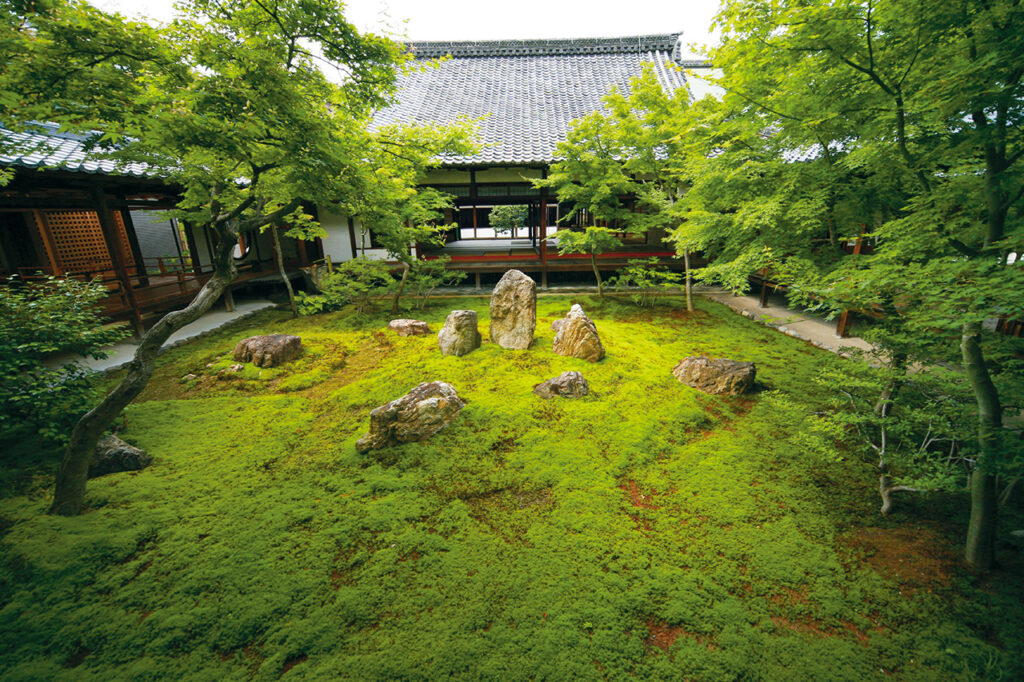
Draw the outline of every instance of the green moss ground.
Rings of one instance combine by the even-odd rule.
[[[619,302],[579,299],[599,328],[609,356],[595,365],[551,353],[551,325],[576,299],[552,296],[539,299],[538,338],[530,351],[506,351],[489,344],[462,358],[440,357],[434,336],[401,338],[383,329],[389,316],[335,314],[292,320],[280,312],[265,313],[164,355],[151,385],[127,411],[123,435],[156,457],[150,469],[90,481],[87,514],[72,519],[44,516],[55,458],[24,443],[7,448],[0,544],[0,673],[4,679],[442,679],[829,679],[1021,679],[1024,630],[1020,575],[1009,569],[981,582],[957,568],[964,499],[909,500],[894,519],[879,519],[870,467],[841,456],[832,443],[809,443],[800,426],[819,399],[811,380],[827,355],[704,301],[692,316],[670,301],[651,314]],[[367,428],[369,410],[428,380],[450,381],[468,402],[457,421],[429,441],[360,456],[353,443]],[[761,393],[745,398],[711,397],[686,388],[669,373],[679,358],[700,353],[757,361]],[[280,331],[300,334],[308,350],[285,369],[225,372],[234,343],[247,335]],[[532,385],[566,370],[581,370],[593,389],[587,399],[542,401],[531,394]],[[437,330],[451,306],[477,309],[486,338],[487,301],[443,302],[421,315]],[[1019,548],[1000,547],[1010,569],[1021,566]]]

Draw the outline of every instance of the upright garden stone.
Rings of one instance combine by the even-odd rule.
[[[528,276],[516,269],[511,269],[504,274],[493,291],[490,302],[490,325],[489,334],[491,341],[503,348],[521,350],[528,349],[533,341],[533,336],[536,325],[536,283]]]
[[[283,364],[297,358],[303,351],[300,337],[292,335],[275,334],[250,337],[244,339],[237,344],[234,350],[234,359],[239,362],[251,362],[258,367],[271,367]]]
[[[143,469],[151,464],[153,458],[145,451],[131,445],[114,435],[108,435],[100,439],[88,468],[87,478],[93,478],[108,474]]]
[[[533,392],[542,398],[549,399],[556,397],[578,398],[589,394],[589,386],[582,373],[575,371],[567,371],[556,377],[547,380],[535,386]]]
[[[363,453],[403,443],[421,441],[433,435],[452,421],[464,405],[453,386],[444,382],[426,382],[419,385],[402,397],[374,409],[370,414],[370,431],[356,442],[357,452]]]
[[[594,324],[584,312],[579,304],[574,304],[565,318],[557,325],[552,325],[556,332],[553,343],[553,349],[556,354],[578,358],[593,362],[597,362],[605,357],[605,350],[601,342]]]
[[[753,362],[745,362],[722,358],[710,358],[702,356],[684,358],[671,372],[681,382],[691,387],[709,394],[720,394],[737,395],[749,391],[753,386],[757,369]]]
[[[424,321],[402,318],[391,320],[388,325],[388,328],[394,331],[400,336],[423,335],[430,333],[429,325]]]
[[[478,330],[477,313],[471,310],[454,310],[448,316],[442,328],[438,334],[438,341],[440,349],[443,355],[462,356],[481,346],[481,336]]]

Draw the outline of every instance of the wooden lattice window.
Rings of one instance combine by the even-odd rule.
[[[42,218],[47,225],[38,227],[49,230],[56,248],[58,261],[65,271],[95,273],[115,269],[104,238],[96,211],[76,210],[42,211]],[[130,267],[134,266],[134,259],[121,214],[115,210],[112,214],[126,264]]]

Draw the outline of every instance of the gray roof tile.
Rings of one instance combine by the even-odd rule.
[[[59,125],[52,123],[38,123],[32,125],[32,130],[15,132],[0,128],[0,165],[17,166],[35,169],[52,169],[101,174],[144,177],[160,175],[149,164],[117,161],[105,158],[90,150],[88,136],[60,131]]]
[[[678,34],[602,39],[418,43],[407,46],[420,59],[431,59],[449,54],[453,56],[435,68],[418,69],[400,76],[397,103],[378,113],[373,124],[377,127],[395,123],[442,124],[453,122],[460,117],[482,118],[479,127],[480,151],[475,155],[444,158],[445,165],[547,164],[554,161],[556,144],[566,138],[572,121],[602,108],[602,99],[613,86],[628,94],[630,78],[640,75],[644,62],[652,62],[661,85],[671,91],[686,86],[682,71],[665,65],[697,66],[678,60]]]

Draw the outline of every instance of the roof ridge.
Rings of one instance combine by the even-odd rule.
[[[538,39],[471,41],[411,41],[405,44],[406,48],[418,58],[435,58],[450,55],[454,57],[535,56],[547,56],[593,54],[624,54],[657,51],[674,52],[682,33],[627,36],[562,39]]]

